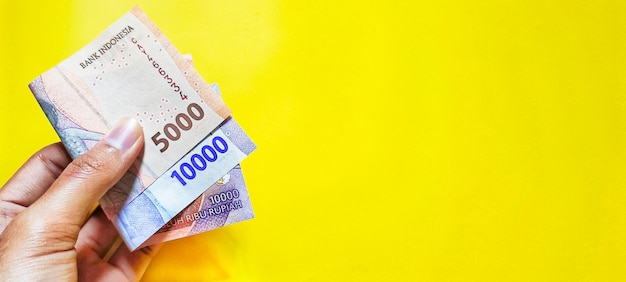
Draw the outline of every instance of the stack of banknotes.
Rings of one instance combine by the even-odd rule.
[[[93,41],[70,57],[36,78],[29,86],[44,112],[71,156],[75,158],[93,147],[119,119],[130,116],[138,120],[143,127],[145,140],[144,151],[124,176],[100,201],[100,205],[117,229],[130,250],[161,242],[188,236],[252,218],[253,213],[239,163],[257,147],[231,116],[231,110],[223,103],[217,84],[208,84],[195,70],[189,56],[182,55],[139,8],[135,7],[108,28]]]

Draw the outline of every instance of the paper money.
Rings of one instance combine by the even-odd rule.
[[[88,45],[52,69],[43,74],[29,85],[47,116],[71,155],[75,157],[89,150],[115,122],[123,117],[130,116],[137,118],[144,129],[146,140],[143,155],[130,170],[139,178],[135,180],[122,182],[132,184],[137,192],[145,189],[170,166],[188,152],[190,146],[195,145],[229,116],[230,111],[172,45],[156,28],[139,9],[135,8],[112,25]]]
[[[57,117],[52,117],[62,138],[85,142],[68,142],[68,151],[75,157],[89,149],[91,138],[80,138],[87,135],[97,136],[107,132],[112,124],[123,117],[130,116],[137,118],[144,129],[148,141],[141,162],[141,173],[156,178],[189,150],[189,144],[196,144],[231,114],[226,106],[204,82],[187,76],[197,73],[173,47],[145,18],[140,10],[134,9],[112,25],[96,39],[66,60],[37,78],[31,85],[39,101],[43,102],[48,115],[62,115],[69,124],[61,124]],[[196,89],[190,84],[203,85],[203,89]],[[201,96],[195,90],[204,90]],[[203,102],[209,96],[211,101]]]
[[[254,216],[242,172],[241,167],[238,165],[221,178],[191,204],[163,226],[140,247],[181,238],[193,235],[225,226],[245,220],[253,218]]]
[[[240,165],[237,166],[223,176],[192,203],[168,222],[144,243],[140,247],[181,238],[193,235],[249,219],[253,218],[254,215]],[[219,97],[221,92],[217,84],[215,83],[209,85]],[[184,55],[191,64],[191,55]]]
[[[114,221],[117,228],[128,247],[132,250],[142,245],[162,227],[170,221],[181,211],[219,180],[257,148],[256,146],[239,126],[234,119],[228,118],[219,128],[197,145],[145,190],[141,192],[120,190],[124,187],[135,188],[129,185],[117,185],[108,192],[118,195],[130,195],[139,194],[135,197],[126,197],[125,203],[119,204],[123,197],[116,203],[108,203],[110,198],[104,197],[100,202],[107,213],[113,215],[110,219]],[[244,212],[252,213],[249,202],[244,209],[243,205],[234,207],[233,209],[240,209]],[[241,218],[237,222],[246,219],[237,212],[230,218]],[[121,208],[113,211],[108,210],[114,205]],[[241,205],[247,201],[235,201]]]
[[[215,131],[195,147],[149,187],[133,199],[127,202],[114,218],[111,218],[130,249],[135,249],[145,241],[192,202],[230,170],[248,156],[256,147],[245,133],[233,119],[229,118]]]
[[[208,187],[237,164],[254,149],[254,145],[232,120],[223,121],[230,115],[230,111],[223,102],[140,9],[135,8],[121,18],[85,47],[55,67],[34,80],[29,86],[72,157],[76,157],[90,149],[116,121],[123,117],[129,116],[137,118],[144,129],[145,139],[144,154],[134,163],[129,172],[101,199],[102,207],[123,236],[141,225],[129,229],[128,223],[140,217],[153,226],[161,222],[165,223],[202,193]],[[207,164],[205,172],[212,181],[198,186],[197,181],[190,181],[186,189],[179,189],[174,192],[167,190],[174,180],[186,187],[185,180],[190,180],[191,166],[201,164],[201,160],[197,156],[204,156]],[[125,236],[124,241],[133,249],[148,238],[142,234],[140,243],[136,237]],[[146,203],[158,209],[156,214],[145,214]],[[188,155],[189,149],[201,141],[198,153]],[[231,131],[235,134],[235,143],[228,135]],[[224,129],[214,129],[221,124]],[[213,136],[206,137],[214,130]]]

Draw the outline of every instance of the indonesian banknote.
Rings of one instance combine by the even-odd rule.
[[[145,246],[181,238],[193,235],[225,226],[245,220],[253,218],[254,216],[241,168],[239,165],[238,165],[221,178],[209,188],[199,197],[186,208],[164,225],[141,246]]]
[[[134,8],[111,26],[85,47],[36,79],[29,85],[36,98],[71,155],[75,157],[89,150],[118,119],[128,116],[136,117],[143,127],[146,141],[144,154],[135,162],[129,171],[101,200],[101,206],[116,226],[129,248],[134,249],[143,243],[155,232],[248,155],[256,147],[229,115],[230,111],[213,90],[155,26],[139,8]]]
[[[240,165],[237,165],[205,191],[204,193],[177,215],[164,225],[141,246],[146,246],[161,242],[182,238],[218,228],[245,220],[253,218],[254,215]],[[218,86],[216,83],[208,85],[219,95],[222,96]],[[187,55],[188,60],[192,63],[190,55]]]
[[[133,249],[139,246],[198,197],[212,185],[250,154],[256,147],[234,120],[230,117],[219,128],[197,145],[185,156],[170,168],[167,172],[144,191],[124,205],[117,215],[112,219],[129,247]]]

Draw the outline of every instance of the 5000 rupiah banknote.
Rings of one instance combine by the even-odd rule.
[[[91,43],[52,69],[44,73],[29,85],[47,116],[71,155],[75,157],[90,149],[114,123],[122,117],[131,116],[139,120],[146,136],[145,152],[124,177],[101,201],[102,207],[123,235],[125,231],[119,225],[116,212],[124,209],[124,204],[129,204],[184,156],[229,116],[230,111],[192,67],[139,9],[135,8],[112,25]],[[129,238],[123,238],[133,250],[137,243],[131,244]],[[226,172],[236,164],[222,170]],[[148,216],[142,214],[124,216]],[[162,192],[163,188],[155,190]]]

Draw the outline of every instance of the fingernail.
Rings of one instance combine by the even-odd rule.
[[[112,146],[124,151],[128,150],[137,140],[141,135],[140,125],[135,119],[131,118],[123,118],[117,122],[115,126],[103,137],[103,140]]]

